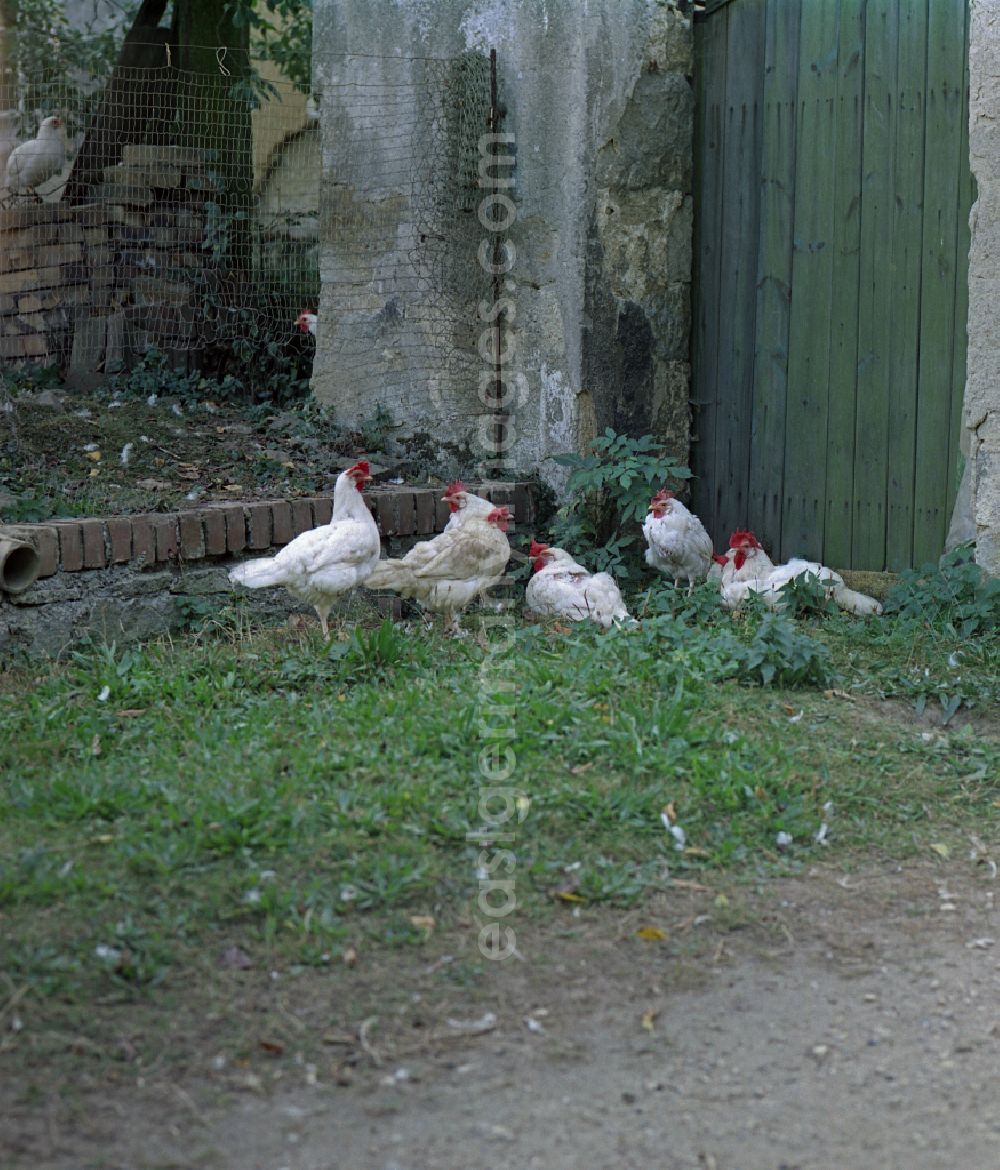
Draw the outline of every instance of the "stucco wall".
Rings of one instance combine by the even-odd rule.
[[[970,161],[978,187],[978,198],[971,211],[967,380],[964,407],[963,451],[967,458],[971,530],[977,541],[977,559],[989,572],[1000,575],[1000,313],[1000,268],[997,261],[1000,256],[1000,0],[973,0],[971,11],[970,48]]]
[[[313,61],[322,99],[324,213],[321,219],[322,298],[313,385],[316,395],[348,426],[382,406],[400,425],[398,436],[424,432],[435,443],[482,455],[479,375],[486,366],[476,347],[482,328],[476,309],[492,288],[476,259],[476,247],[488,233],[476,222],[474,202],[462,219],[437,224],[450,246],[420,278],[412,276],[427,219],[428,184],[453,201],[465,147],[450,142],[428,82],[448,76],[439,60],[496,48],[504,131],[513,134],[515,220],[506,235],[517,251],[503,286],[512,306],[516,346],[504,373],[525,378],[513,412],[505,461],[510,470],[537,470],[557,484],[560,470],[546,457],[584,444],[597,428],[659,432],[686,459],[688,431],[691,232],[692,36],[690,21],[674,3],[635,0],[316,0]]]

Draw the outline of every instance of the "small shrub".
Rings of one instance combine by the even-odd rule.
[[[885,600],[884,612],[945,628],[959,638],[966,638],[974,634],[990,632],[1000,628],[1000,580],[989,576],[975,562],[968,559],[968,550],[959,548],[944,556],[938,565],[928,564],[917,570],[905,570]]]
[[[739,676],[747,681],[788,686],[816,685],[821,687],[828,685],[831,675],[829,651],[821,643],[797,630],[792,620],[783,614],[768,613],[763,619],[750,645],[741,648],[736,655],[739,666]]]
[[[586,455],[567,453],[553,457],[557,463],[571,469],[567,484],[568,503],[560,509],[551,528],[553,542],[568,549],[589,567],[626,579],[640,569],[642,541],[640,525],[647,512],[651,494],[657,488],[688,479],[691,472],[665,455],[663,446],[649,434],[637,439],[608,430],[593,440],[591,452]]]

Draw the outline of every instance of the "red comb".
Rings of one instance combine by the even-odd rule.
[[[534,539],[532,539],[529,551],[529,556],[532,558],[536,558],[549,549],[547,544],[541,543]]]
[[[724,566],[728,565],[728,559],[726,556],[718,554],[713,554],[713,561],[718,564]]]
[[[448,484],[444,492],[445,497],[452,496],[466,490],[464,482],[459,479]]]
[[[748,530],[737,530],[730,536],[729,545],[730,548],[739,549],[760,549],[761,545],[753,532]]]

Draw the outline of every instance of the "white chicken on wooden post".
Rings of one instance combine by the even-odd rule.
[[[700,520],[677,499],[672,491],[662,489],[654,496],[642,527],[647,546],[645,557],[646,563],[672,579],[676,587],[683,579],[688,581],[688,591],[707,578],[714,551],[712,540]]]
[[[332,515],[329,523],[301,534],[272,557],[256,559],[237,566],[229,573],[230,580],[249,588],[283,586],[294,596],[313,606],[318,614],[324,638],[329,639],[328,617],[333,605],[339,596],[366,581],[378,563],[381,547],[378,527],[362,495],[364,484],[371,479],[369,462],[360,460],[339,475],[335,486]]]
[[[606,629],[617,623],[633,623],[615,580],[606,572],[592,574],[566,551],[533,540],[529,550],[534,572],[526,587],[525,607],[536,614],[561,618],[575,622],[592,620]]]
[[[37,188],[59,173],[66,163],[67,147],[63,120],[59,116],[51,115],[43,120],[35,138],[21,144],[12,150],[8,157],[4,174],[3,186],[12,194],[33,194],[39,199]]]

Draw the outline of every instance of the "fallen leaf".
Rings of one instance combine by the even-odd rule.
[[[107,845],[113,843],[114,839],[113,835],[109,834],[100,834],[90,839],[92,844]]]
[[[685,856],[707,858],[711,856],[711,852],[704,848],[696,846],[686,846],[683,851]]]
[[[259,1047],[266,1052],[275,1056],[280,1056],[284,1051],[284,1044],[279,1041],[263,1039],[259,1041]]]
[[[641,1020],[641,1025],[643,1029],[651,1033],[654,1031],[654,1023],[660,1014],[660,1010],[651,1008],[646,1010],[643,1014]]]
[[[218,965],[223,968],[242,970],[250,970],[253,966],[253,962],[249,955],[238,946],[234,945],[226,949],[220,957]]]
[[[411,925],[418,929],[422,929],[429,935],[435,928],[436,922],[433,916],[427,915],[410,915],[409,918]]]
[[[122,709],[115,712],[116,716],[123,718],[133,718],[145,714],[147,709],[136,709]]]
[[[153,478],[146,478],[136,482],[136,487],[149,491],[170,491],[173,485],[169,482]]]
[[[229,492],[243,492],[243,486],[239,484],[231,483],[225,485],[225,490]]]
[[[792,716],[796,714],[796,708],[792,705],[783,702],[782,707],[787,715]]]
[[[100,450],[93,450],[85,453],[85,457],[89,460],[96,462],[100,462],[103,456]]]
[[[697,882],[685,879],[672,879],[671,885],[677,888],[690,890],[696,892],[710,892],[710,887]]]
[[[948,859],[950,855],[950,850],[949,846],[943,843],[931,843],[930,849],[944,859]]]
[[[667,939],[667,933],[658,927],[648,926],[644,926],[637,930],[637,937],[646,941],[662,941]]]
[[[560,900],[567,902],[578,903],[586,902],[586,898],[569,890],[562,889],[555,892],[555,897]]]
[[[102,750],[101,745],[100,737],[98,734],[94,734],[91,743],[90,750],[92,755],[96,757],[101,755]]]
[[[836,698],[851,702],[855,701],[855,697],[847,692],[837,688],[832,688],[823,691],[824,698]]]
[[[358,953],[355,947],[350,947],[342,954],[342,959],[344,964],[349,967],[353,967],[356,965],[358,958]]]

